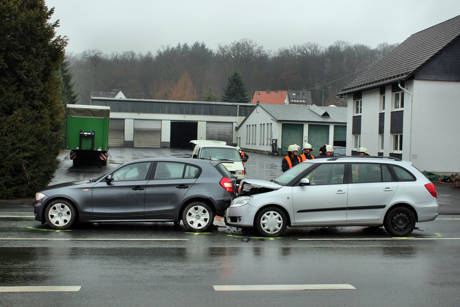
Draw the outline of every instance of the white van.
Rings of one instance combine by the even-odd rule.
[[[242,162],[240,154],[236,147],[228,146],[225,141],[201,140],[193,140],[189,142],[195,145],[192,155],[192,158],[201,159],[207,159],[217,161],[226,161],[222,163],[238,181],[239,181],[245,178],[245,169]]]

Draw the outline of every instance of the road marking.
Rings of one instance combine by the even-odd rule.
[[[453,237],[449,238],[445,237],[392,237],[390,238],[301,238],[297,240],[302,241],[392,241],[413,240],[419,241],[424,240],[460,240],[460,237]]]
[[[0,241],[188,241],[188,239],[165,238],[150,239],[148,238],[0,238]]]
[[[445,221],[460,221],[460,218],[437,218],[436,221],[438,220]]]
[[[195,235],[210,235],[214,233],[210,232],[186,232],[186,234]]]
[[[69,229],[63,230],[59,230],[43,228],[39,228],[31,227],[30,226],[25,228],[28,228],[26,229],[33,230],[47,232],[70,232],[73,231]]]
[[[213,287],[215,291],[287,291],[310,290],[356,290],[355,286],[348,284],[293,284],[291,285],[214,285]]]
[[[30,292],[79,292],[81,288],[81,286],[3,286],[5,287],[0,287],[0,293],[5,293]]]
[[[26,215],[0,215],[0,218],[34,218],[34,216]]]
[[[240,239],[245,238],[253,239],[258,240],[270,240],[270,241],[282,239],[279,237],[266,237],[250,236],[236,235],[228,234],[227,237],[238,238]]]

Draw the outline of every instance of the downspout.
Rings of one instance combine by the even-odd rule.
[[[400,81],[398,81],[398,86],[403,92],[408,94],[411,98],[410,107],[410,121],[409,134],[410,132],[409,140],[410,144],[409,149],[409,161],[413,162],[412,161],[412,139],[413,113],[413,93],[412,93],[408,90],[405,88],[401,86]]]

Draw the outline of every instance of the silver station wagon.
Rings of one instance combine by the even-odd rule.
[[[387,232],[394,236],[405,236],[411,233],[415,227],[416,222],[433,221],[438,215],[437,193],[434,185],[409,162],[388,158],[354,157],[335,157],[335,158],[308,160],[287,171],[273,181],[247,179],[242,181],[239,188],[239,197],[235,198],[226,212],[225,218],[228,225],[246,228],[254,227],[263,236],[278,236],[283,234],[287,226],[384,226]]]

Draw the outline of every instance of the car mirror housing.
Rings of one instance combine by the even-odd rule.
[[[310,185],[310,180],[307,178],[302,178],[299,183],[300,186],[303,186]]]
[[[106,180],[107,184],[111,184],[113,180],[113,178],[112,174],[107,175],[105,178],[105,182]]]

